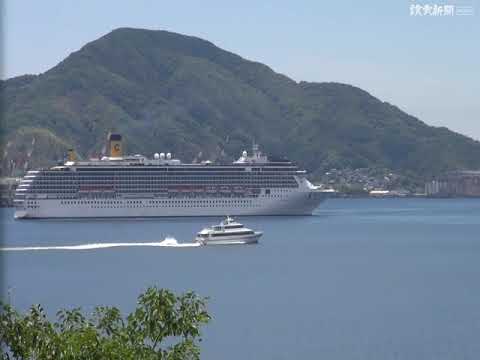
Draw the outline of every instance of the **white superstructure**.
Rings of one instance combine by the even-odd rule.
[[[71,159],[62,165],[42,170],[29,171],[24,177],[17,189],[14,201],[16,218],[140,217],[187,216],[252,215],[309,215],[325,198],[326,194],[315,187],[306,178],[306,173],[287,160],[270,160],[259,151],[256,145],[251,155],[244,151],[240,159],[231,164],[213,164],[209,162],[198,164],[184,164],[167,153],[155,154],[152,160],[140,155],[123,157],[118,155],[87,161],[78,161]]]

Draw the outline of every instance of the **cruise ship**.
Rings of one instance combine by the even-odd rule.
[[[290,161],[283,159],[270,159],[260,152],[258,145],[254,145],[251,154],[244,150],[238,160],[230,164],[218,164],[207,161],[193,164],[185,164],[168,153],[155,153],[152,160],[141,155],[122,156],[122,137],[117,134],[110,134],[108,138],[109,156],[85,161],[76,160],[74,150],[69,150],[68,158],[63,164],[46,169],[28,171],[17,188],[14,200],[15,218],[69,218],[201,216],[248,215],[310,215],[326,197],[326,193],[310,183],[306,177],[306,171],[300,169]]]

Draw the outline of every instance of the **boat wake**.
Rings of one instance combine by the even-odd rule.
[[[186,248],[197,247],[202,245],[198,243],[179,243],[175,238],[171,237],[166,237],[163,241],[157,242],[142,242],[120,243],[95,243],[74,245],[58,246],[38,246],[16,247],[0,247],[0,251],[30,251],[53,250],[92,250],[109,248],[122,247],[163,247]]]

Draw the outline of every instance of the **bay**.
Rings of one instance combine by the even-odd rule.
[[[134,308],[137,295],[148,286],[166,287],[179,292],[191,290],[209,298],[208,307],[213,319],[204,329],[201,346],[203,359],[281,359],[304,358],[349,359],[477,359],[480,355],[480,199],[330,199],[308,217],[238,217],[247,226],[265,232],[259,244],[246,246],[210,246],[191,248],[136,246],[37,251],[1,251],[3,286],[2,298],[22,310],[34,303],[41,303],[52,316],[58,308],[80,306],[87,311],[100,304],[118,306],[126,313]],[[219,222],[219,218],[180,218],[101,220],[38,220],[14,221],[12,209],[1,209],[2,247],[28,247],[157,242],[171,235],[180,243],[191,242],[196,232],[205,226]]]

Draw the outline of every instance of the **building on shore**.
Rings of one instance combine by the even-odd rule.
[[[425,192],[427,196],[436,197],[480,197],[480,171],[466,170],[461,171],[455,171],[449,172],[440,177],[425,184]]]

